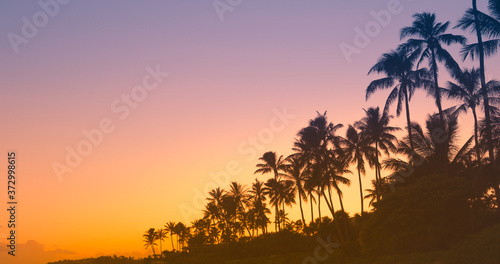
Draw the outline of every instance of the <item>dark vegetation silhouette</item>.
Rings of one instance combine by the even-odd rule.
[[[265,152],[256,162],[256,179],[249,187],[236,182],[209,191],[202,218],[187,225],[180,222],[169,222],[161,229],[149,228],[143,236],[145,247],[153,253],[145,262],[190,263],[303,263],[325,241],[333,248],[319,248],[331,263],[500,263],[500,156],[500,82],[485,79],[485,57],[494,56],[500,45],[500,2],[495,0],[490,0],[487,12],[478,11],[474,0],[471,9],[466,10],[456,27],[474,34],[478,43],[466,44],[466,37],[449,33],[450,22],[438,22],[435,14],[423,12],[413,15],[414,22],[401,30],[401,39],[407,40],[395,49],[383,54],[367,74],[383,74],[366,87],[366,100],[375,92],[390,89],[384,108],[374,107],[365,109],[365,115],[347,127],[344,137],[338,134],[343,125],[330,122],[326,112],[319,113],[297,132],[291,154],[285,157],[272,151]],[[423,89],[433,98],[438,112],[431,111],[423,125],[413,122],[410,115],[410,101],[417,89]],[[361,213],[351,216],[343,209],[343,188],[351,184],[352,173],[359,188]],[[462,60],[479,58],[479,68],[463,69],[445,48],[450,45],[463,45]],[[388,113],[395,102],[397,117],[405,110],[406,120],[405,136],[399,138],[395,135],[401,129],[390,124],[394,116]],[[459,135],[458,117],[471,110],[474,122],[470,135]],[[439,62],[451,75],[445,87],[440,87],[438,82]],[[374,171],[371,188],[362,189],[362,176],[366,176],[368,167]],[[300,220],[290,220],[287,212],[295,205],[300,209]],[[442,106],[443,97],[457,104],[445,110]],[[170,250],[162,250],[161,242],[170,237]],[[80,262],[85,263],[114,263],[114,258],[105,258],[106,262]],[[369,200],[370,210],[365,210],[363,202]],[[321,212],[321,206],[324,202],[329,211]],[[429,69],[419,66],[426,61]],[[157,241],[161,246],[157,255]],[[352,165],[355,169],[354,173],[349,170]]]

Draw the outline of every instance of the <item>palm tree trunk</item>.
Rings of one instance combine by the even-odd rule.
[[[302,201],[300,191],[299,193],[299,205],[301,213],[302,220],[303,226],[304,228],[306,224],[304,215],[302,205]]]
[[[311,222],[314,222],[313,205],[313,196],[311,192],[310,194],[310,199],[311,215]]]
[[[282,222],[282,228],[285,229],[286,227],[286,220],[285,222],[286,218],[285,220],[286,215],[285,214],[285,204],[284,201],[282,206],[283,208],[283,218],[281,222]]]
[[[472,1],[475,17],[475,29],[478,41],[479,56],[480,64],[480,75],[484,108],[485,114],[486,132],[486,136],[489,155],[491,161],[494,161],[494,150],[492,142],[491,125],[490,108],[488,94],[486,88],[485,74],[484,51],[482,37],[480,29],[480,25],[478,15],[476,0]]]
[[[332,218],[336,217],[334,216],[335,212],[334,209],[333,204],[329,204],[331,203],[329,202],[327,197],[324,191],[324,188],[323,191],[323,195],[327,204],[328,207],[332,215]]]
[[[279,232],[280,231],[280,227],[279,214],[278,216],[279,211],[278,204],[276,204],[275,207],[275,228],[276,232]]]
[[[378,148],[378,142],[375,142],[375,146],[376,152],[375,150],[376,160],[375,169],[376,175],[376,179],[374,179],[378,182],[380,179],[381,178],[379,174],[379,165]],[[380,199],[380,196],[378,192],[376,193],[377,201],[381,200]]]
[[[173,242],[173,235],[172,231],[170,231],[171,243],[172,247],[172,251],[174,251],[175,250]]]
[[[364,206],[363,193],[361,177],[360,171],[360,167],[358,165],[358,177],[360,189],[361,208],[361,212],[360,214],[362,215],[364,211]],[[359,162],[358,163],[359,165]]]
[[[474,128],[475,146],[476,150],[477,160],[479,164],[478,164],[479,166],[481,162],[480,147],[479,149],[478,134],[478,124],[476,111],[474,106],[472,109],[471,109],[473,114],[474,120]]]
[[[441,104],[441,94],[439,88],[438,82],[437,65],[434,48],[431,48],[431,56],[433,71],[434,82],[435,88],[434,92],[435,102],[437,106],[440,119],[441,123],[444,124],[444,117]]]
[[[341,190],[337,190],[337,195],[338,193],[339,200],[341,207],[342,212],[345,212],[343,204],[342,197],[340,191]]]
[[[329,198],[332,209],[334,208],[333,203],[331,188],[332,187],[328,186],[328,190]]]
[[[160,229],[160,239],[159,237],[160,243],[160,256],[161,258],[162,250],[162,237],[161,236],[163,231]]]
[[[318,190],[318,212],[320,220],[321,222],[321,207],[320,203],[321,199],[321,194]]]
[[[414,150],[413,137],[412,139],[411,128],[410,111],[409,107],[409,103],[408,92],[405,85],[404,89],[405,93],[405,101],[407,125],[408,134],[410,145],[411,150],[413,151]]]

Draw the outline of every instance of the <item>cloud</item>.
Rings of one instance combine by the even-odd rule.
[[[45,245],[33,240],[29,240],[25,243],[20,243],[17,245],[15,257],[8,254],[7,253],[9,249],[5,250],[1,249],[0,252],[0,263],[19,264],[46,264],[47,262],[59,260],[60,259],[68,258],[77,253],[69,250],[60,249],[52,250],[45,250]]]

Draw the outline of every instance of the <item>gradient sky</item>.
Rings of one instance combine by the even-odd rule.
[[[377,75],[367,76],[368,71],[382,53],[399,45],[399,28],[411,24],[413,12],[434,11],[440,21],[450,20],[454,26],[471,1],[400,0],[401,13],[391,15],[391,21],[370,39],[370,43],[347,61],[339,47],[342,42],[353,44],[356,26],[362,29],[374,19],[369,12],[387,9],[387,1],[302,1],[297,0],[243,1],[220,19],[211,1],[73,1],[61,6],[56,14],[15,52],[8,38],[8,33],[21,34],[24,16],[31,21],[42,8],[37,1],[1,1],[0,6],[0,97],[2,109],[0,121],[2,164],[6,164],[8,151],[16,150],[18,157],[18,257],[12,258],[0,246],[0,262],[5,263],[42,263],[63,258],[78,258],[110,254],[143,256],[150,252],[144,249],[141,236],[150,227],[161,228],[167,220],[189,222],[201,216],[198,193],[215,186],[210,174],[224,171],[228,165],[237,164],[239,171],[229,179],[248,185],[257,177],[264,181],[269,176],[253,175],[258,156],[269,150],[285,155],[290,154],[295,135],[318,112],[328,111],[330,121],[347,125],[361,118],[365,108],[384,104],[389,91],[380,92],[365,102],[365,88]],[[78,166],[59,180],[52,167],[53,162],[65,163],[67,145],[73,149],[86,138],[81,131],[97,129],[102,119],[110,119],[114,127]],[[111,107],[114,101],[131,92],[148,73],[145,67],[157,68],[171,74],[123,119]],[[262,143],[257,156],[242,153],[240,147],[249,152],[248,139],[269,131],[270,123],[283,108],[294,117]],[[436,111],[433,101],[418,91],[411,104],[412,119],[422,122],[428,113]],[[352,214],[359,212],[359,192],[355,175],[348,175],[354,181],[351,187],[344,187],[345,207]],[[4,210],[0,218],[0,244],[6,244],[7,214]],[[488,59],[487,78],[500,69],[500,60]],[[471,134],[470,116],[464,116],[462,129],[464,138]],[[0,182],[0,203],[6,206],[6,178]],[[183,215],[179,207],[196,209],[197,214]],[[368,173],[363,183],[368,188],[373,175]],[[298,209],[291,212],[291,219],[299,219]],[[393,124],[403,126],[404,119],[395,118]],[[450,49],[458,59],[458,46]],[[478,1],[481,9],[485,9],[485,1]],[[447,80],[443,71],[441,83]],[[444,102],[446,108],[454,102]]]

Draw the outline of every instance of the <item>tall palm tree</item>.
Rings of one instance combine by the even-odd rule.
[[[342,212],[345,212],[343,204],[343,194],[340,188],[339,183],[350,186],[351,181],[343,176],[341,176],[347,173],[352,173],[348,169],[349,163],[346,158],[338,155],[334,151],[330,151],[330,155],[328,157],[327,166],[327,170],[325,176],[326,181],[325,182],[329,195],[329,201],[332,213],[335,219],[335,212],[333,209],[333,201],[331,197],[331,189],[333,188],[337,193]],[[328,200],[327,203],[328,206]]]
[[[229,191],[227,192],[227,196],[234,200],[234,202],[237,206],[236,211],[236,215],[240,217],[242,220],[241,222],[246,229],[251,237],[251,233],[247,225],[245,207],[249,205],[249,200],[250,196],[248,194],[248,189],[242,185],[236,182],[231,182]]]
[[[478,42],[473,44],[468,45],[463,48],[462,53],[464,61],[469,55],[473,60],[475,56],[479,58],[480,65],[479,70],[480,70],[481,86],[483,89],[482,95],[485,114],[486,137],[489,154],[491,160],[494,160],[494,150],[491,143],[492,139],[490,108],[489,98],[486,92],[485,64],[484,61],[485,56],[490,56],[496,53],[500,44],[500,3],[496,0],[489,0],[489,6],[492,16],[490,16],[478,10],[476,0],[472,0],[472,9],[468,9],[462,18],[461,18],[457,27],[470,32],[475,32]],[[489,39],[491,40],[483,41],[483,36],[491,38]]]
[[[313,211],[314,204],[316,201],[316,199],[314,195],[316,195],[316,193],[315,184],[310,179],[311,175],[308,173],[304,183],[304,189],[307,194],[307,195],[309,198],[310,207],[311,219],[311,223],[315,222],[314,221],[314,209]]]
[[[375,144],[375,150],[374,155],[375,163],[375,176],[376,180],[381,180],[381,165],[379,160],[380,150],[384,151],[388,156],[390,151],[395,151],[396,147],[394,143],[397,142],[397,138],[392,134],[401,128],[389,126],[389,122],[393,117],[386,112],[380,113],[379,107],[376,108],[369,108],[368,110],[364,110],[366,115],[365,117],[355,123],[355,127],[361,131],[361,136],[366,139],[369,144]]]
[[[277,230],[281,230],[283,228],[279,215],[280,211],[285,211],[285,205],[291,205],[295,203],[295,191],[293,182],[289,180],[283,180],[277,181],[271,177],[265,184],[267,188],[266,194],[270,199],[270,204],[278,208],[277,212],[276,217]],[[278,210],[280,206],[282,206],[282,210]]]
[[[286,171],[286,178],[293,180],[296,189],[298,194],[299,205],[301,213],[302,221],[302,225],[305,226],[306,224],[302,204],[302,200],[307,203],[307,195],[304,187],[304,183],[307,179],[305,167],[306,167],[306,161],[297,154],[292,154],[286,158],[287,164],[285,171]]]
[[[357,168],[359,185],[360,192],[361,214],[364,212],[364,200],[362,184],[361,175],[366,175],[365,162],[365,158],[373,167],[374,163],[373,158],[375,155],[375,150],[369,143],[366,137],[365,138],[361,137],[361,134],[350,124],[346,132],[346,137],[341,139],[342,150],[347,159],[348,163],[355,163]]]
[[[267,224],[269,220],[267,216],[271,211],[266,207],[266,198],[265,194],[269,191],[262,181],[255,179],[255,181],[252,185],[252,189],[248,191],[251,195],[252,207],[252,211],[255,216],[255,222],[257,229],[259,226],[262,230],[262,234],[266,232]],[[258,235],[258,228],[257,233]]]
[[[376,90],[394,87],[386,101],[384,111],[388,112],[390,106],[397,100],[396,113],[399,117],[404,103],[405,107],[407,126],[410,139],[410,146],[413,147],[413,143],[410,131],[410,123],[411,125],[409,102],[413,95],[416,89],[422,86],[429,89],[434,85],[430,80],[430,75],[426,68],[413,70],[415,61],[418,58],[419,54],[415,52],[408,54],[407,48],[401,47],[397,50],[393,50],[382,55],[374,66],[370,70],[367,74],[376,73],[384,73],[386,77],[372,81],[366,89],[366,101]]]
[[[327,120],[326,112],[323,114],[318,113],[317,117],[309,121],[309,125],[298,132],[298,137],[294,144],[294,150],[306,159],[306,163],[309,177],[307,181],[309,186],[314,186],[316,189],[318,209],[319,216],[321,217],[321,195],[325,196],[324,187],[330,188],[331,187],[327,172],[330,152],[333,146],[337,146],[339,141],[339,137],[335,135],[336,131],[344,125],[340,124],[335,125]],[[327,201],[326,202],[334,217],[333,204]]]
[[[164,226],[165,230],[169,232],[170,234],[171,241],[172,247],[172,251],[176,250],[175,249],[173,241],[173,235],[175,232],[175,227],[176,223],[174,222],[167,222]]]
[[[444,120],[443,112],[441,102],[441,90],[438,83],[438,69],[437,62],[444,62],[445,66],[453,74],[458,71],[460,67],[446,49],[443,48],[443,44],[448,45],[456,43],[464,45],[466,42],[466,38],[460,35],[451,34],[446,32],[449,26],[449,21],[444,23],[436,22],[436,14],[423,12],[424,13],[417,13],[413,15],[414,20],[412,26],[405,27],[401,29],[400,38],[403,39],[407,37],[418,37],[408,39],[404,46],[413,50],[420,55],[419,63],[425,59],[429,62],[430,69],[433,74],[434,84],[432,88],[433,92],[432,94],[435,100],[441,122]]]
[[[221,216],[221,208],[213,202],[209,202],[205,207],[203,211],[204,217],[204,219],[209,220],[211,224],[208,231],[211,240],[218,242],[219,240],[217,227],[219,222],[220,222]]]
[[[156,232],[154,228],[150,228],[143,236],[145,245],[144,245],[146,249],[150,246],[153,252],[153,256],[156,255],[155,252],[154,246],[157,245],[155,242],[157,239]]]
[[[184,223],[180,222],[178,222],[175,226],[175,232],[178,237],[178,247],[179,251],[182,251],[184,247],[185,243],[189,238],[191,234],[190,235],[190,230]]]
[[[467,69],[454,78],[457,80],[457,83],[452,82],[448,82],[448,89],[445,89],[444,92],[449,98],[461,100],[463,103],[453,108],[455,109],[454,113],[467,112],[468,108],[471,110],[474,118],[474,135],[476,154],[476,158],[480,163],[481,155],[479,146],[478,127],[478,120],[477,116],[476,109],[480,104],[480,71],[476,69],[467,70]]]
[[[284,175],[285,164],[282,156],[277,157],[275,152],[270,151],[263,154],[264,155],[258,159],[263,162],[256,165],[258,169],[253,173],[255,174],[259,173],[263,174],[268,173],[274,173],[274,179],[277,183],[280,179],[280,177]],[[278,204],[275,204],[275,217],[277,220],[278,214],[279,209]],[[278,222],[280,221],[275,221],[275,229],[277,232],[279,227]]]
[[[162,254],[162,240],[163,242],[166,237],[167,239],[167,231],[165,229],[161,229],[161,228],[156,231],[156,239],[159,240],[160,244],[160,257]]]

